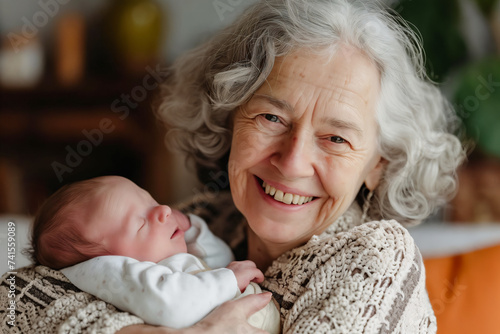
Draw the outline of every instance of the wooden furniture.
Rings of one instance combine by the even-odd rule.
[[[167,186],[166,169],[160,168],[168,163],[168,154],[163,145],[161,129],[154,118],[150,103],[156,92],[154,82],[150,77],[146,88],[143,78],[110,79],[102,78],[89,79],[75,86],[63,87],[47,80],[36,87],[28,89],[16,89],[0,88],[0,213],[15,213],[34,214],[39,204],[50,194],[66,183],[96,176],[113,174],[128,177],[162,200],[161,189]]]

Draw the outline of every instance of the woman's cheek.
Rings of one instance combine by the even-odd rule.
[[[251,167],[263,158],[263,152],[269,145],[269,136],[267,136],[250,124],[251,125],[242,125],[235,129],[233,136],[230,159],[230,164],[229,168],[235,170]]]
[[[233,137],[228,166],[228,170],[231,184],[234,184],[240,187],[242,180],[235,180],[234,177],[241,178],[244,170],[247,169],[250,161],[256,154],[256,152],[253,146],[254,142],[252,139],[252,131],[250,130],[248,125],[242,124],[242,122],[235,123],[235,128],[233,132]]]

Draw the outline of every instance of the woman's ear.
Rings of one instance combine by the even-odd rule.
[[[387,161],[381,157],[380,156],[378,161],[375,165],[369,172],[366,177],[364,182],[366,187],[371,191],[375,190],[379,183],[385,169],[385,167],[387,163]]]

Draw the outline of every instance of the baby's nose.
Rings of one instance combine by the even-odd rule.
[[[152,220],[161,223],[166,223],[169,216],[171,215],[172,211],[170,207],[166,205],[157,205],[152,211]]]

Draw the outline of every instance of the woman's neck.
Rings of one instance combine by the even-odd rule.
[[[248,254],[247,259],[252,260],[261,271],[265,272],[269,266],[271,266],[272,262],[285,252],[293,248],[295,246],[287,244],[283,244],[267,243],[261,239],[247,226],[248,246]]]

